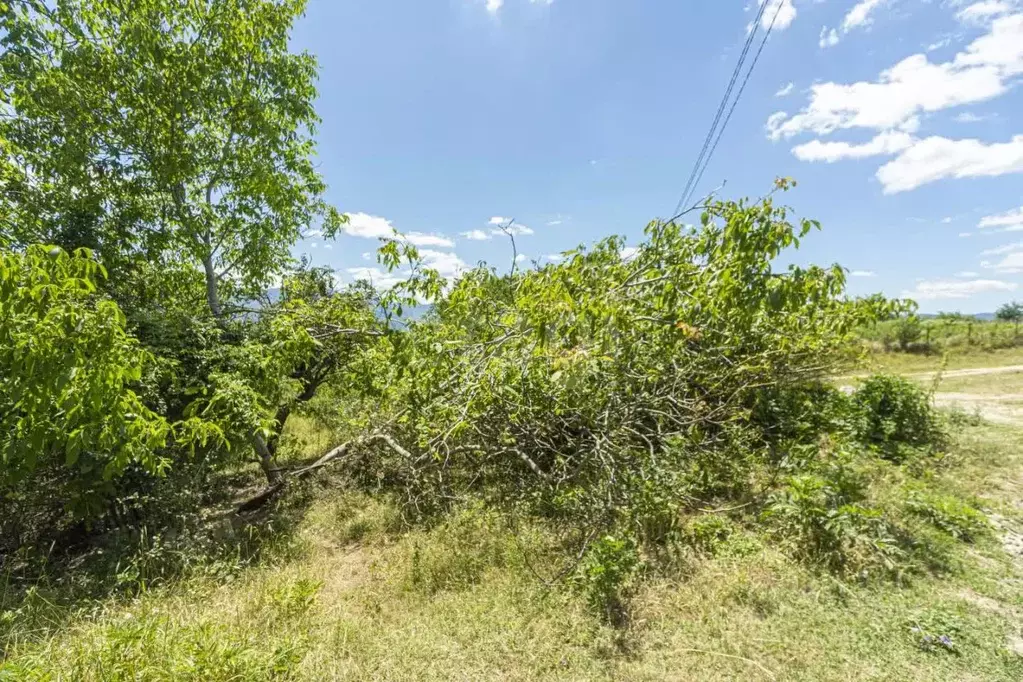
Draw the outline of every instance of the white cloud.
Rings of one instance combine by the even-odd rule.
[[[500,227],[491,231],[491,234],[495,236],[504,236],[509,234],[513,236],[531,235],[534,234],[534,230],[525,225],[517,223],[513,223],[509,224],[504,224]]]
[[[844,159],[854,159],[865,158],[878,155],[888,155],[896,153],[912,146],[914,139],[911,135],[903,132],[888,131],[881,133],[866,143],[857,145],[844,142],[822,142],[817,139],[795,147],[792,151],[797,158],[804,161],[822,161],[831,163]]]
[[[1023,13],[997,18],[987,34],[978,38],[950,61],[938,64],[931,63],[923,53],[910,56],[881,73],[876,81],[845,84],[826,82],[812,85],[809,104],[792,118],[783,112],[776,113],[767,121],[771,139],[788,138],[806,131],[825,136],[837,130],[857,127],[884,130],[898,128],[911,118],[920,114],[987,100],[1008,92],[1010,80],[1023,72]]]
[[[365,252],[361,254],[363,260],[369,261],[373,260],[373,254],[370,252]]]
[[[428,249],[420,249],[419,254],[425,267],[435,269],[443,277],[450,279],[457,277],[467,269],[467,265],[455,254],[450,252],[444,252]],[[347,273],[355,280],[366,280],[379,289],[388,289],[407,279],[409,273],[405,271],[399,271],[388,272],[378,267],[370,267],[365,266],[348,268]]]
[[[983,217],[977,226],[980,228],[994,227],[1013,228],[1019,226],[1023,227],[1023,207],[1010,210],[1004,213],[987,216]]]
[[[965,299],[978,294],[996,292],[1008,292],[1015,291],[1018,285],[1014,283],[999,280],[983,279],[967,279],[965,280],[925,280],[917,282],[915,289],[902,292],[902,296],[920,301],[925,300]]]
[[[467,265],[454,253],[448,252],[444,252],[428,249],[420,249],[419,254],[425,266],[437,270],[441,276],[449,279],[458,276],[467,269]]]
[[[482,241],[489,240],[493,237],[485,231],[477,229],[461,233],[462,236],[469,240],[476,241]]]
[[[871,278],[876,276],[876,273],[872,271],[860,270],[853,270],[848,274],[852,277],[856,277]]]
[[[492,14],[496,14],[503,6],[505,0],[485,0],[485,5],[488,12]]]
[[[965,23],[983,24],[995,17],[1011,13],[1016,9],[1016,4],[1002,0],[985,0],[968,6],[957,13],[956,18]]]
[[[346,269],[348,273],[355,281],[364,280],[369,282],[374,286],[381,289],[389,289],[399,283],[406,279],[406,275],[398,271],[392,272],[388,272],[376,267],[354,267]]]
[[[955,274],[955,277],[960,278],[975,278],[979,276],[979,273],[972,271],[962,271]]]
[[[852,29],[868,25],[872,23],[873,19],[871,15],[874,11],[887,2],[887,0],[861,0],[848,12],[844,18],[842,26],[843,32],[847,33]]]
[[[370,215],[365,213],[348,214],[348,220],[342,227],[343,231],[351,236],[374,239],[399,239],[418,247],[426,246],[447,247],[453,247],[455,242],[441,234],[412,231],[406,234],[398,233],[391,221],[382,217]]]
[[[366,238],[391,238],[395,236],[395,231],[391,221],[384,218],[359,212],[359,213],[347,214],[348,221],[342,225],[343,231],[352,236]]]
[[[403,236],[407,242],[417,247],[432,246],[449,248],[454,246],[454,242],[450,239],[439,234],[433,233],[410,232]]]
[[[773,21],[775,30],[785,30],[793,23],[797,15],[797,11],[792,0],[767,0],[767,5],[761,19],[761,24],[762,28],[766,29],[770,27]],[[758,5],[763,5],[766,0],[759,0]]]
[[[981,122],[992,117],[987,115],[982,116],[971,112],[962,112],[954,117],[954,121],[962,123],[968,123]]]
[[[315,238],[322,237],[323,233],[322,230],[316,229],[311,230],[304,235],[305,238]]]
[[[555,264],[563,262],[565,260],[565,256],[562,254],[547,254],[544,258],[548,261]]]
[[[527,260],[528,257],[524,254],[517,254],[515,258],[515,262],[517,263],[521,263]]]
[[[1014,274],[1023,272],[1023,251],[1012,251],[1005,254],[1001,261],[996,263],[982,262],[981,266],[987,269],[991,269],[1002,274]]]
[[[331,250],[333,249],[333,245],[328,243],[324,243],[323,248],[326,250]]]
[[[972,236],[972,232],[961,232],[957,235],[961,238],[968,238]]]
[[[941,221],[942,224],[949,224],[953,222],[953,218],[951,217],[944,217]]]
[[[891,194],[911,190],[926,184],[947,178],[984,177],[1023,172],[1023,135],[1016,135],[1010,142],[988,144],[975,139],[956,140],[935,136],[916,141],[892,160],[879,168],[875,176],[881,181],[885,194]]]
[[[930,44],[926,47],[926,51],[930,52],[948,46],[951,42],[951,37],[945,37],[940,39],[935,42]]]
[[[880,7],[888,2],[888,0],[861,0],[845,15],[841,27],[841,33],[844,35],[855,29],[873,24],[872,14]],[[837,45],[840,41],[839,31],[834,28],[829,29],[825,25],[821,30],[819,38],[819,47],[823,49]]]
[[[998,247],[991,248],[983,251],[981,254],[983,256],[1002,255],[1013,252],[1023,250],[1023,241],[1008,244]]]
[[[513,219],[499,216],[493,216],[488,222],[488,224],[497,226],[499,225],[503,225],[511,221]]]
[[[627,246],[622,249],[620,253],[622,260],[626,261],[630,260],[636,256],[639,252],[639,247]]]
[[[559,219],[557,220],[553,220],[546,223],[547,226],[557,226],[562,224],[564,222],[563,221]]]
[[[819,47],[822,49],[834,46],[838,44],[840,40],[837,30],[833,28],[829,30],[827,26],[823,26],[820,33],[819,40]]]
[[[776,91],[775,97],[784,97],[790,94],[794,89],[794,82],[790,82]]]

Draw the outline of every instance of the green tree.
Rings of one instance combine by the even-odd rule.
[[[169,465],[161,450],[177,436],[179,445],[197,438],[204,440],[216,431],[196,420],[174,425],[145,407],[130,386],[140,381],[148,356],[124,330],[124,316],[115,303],[96,295],[95,282],[106,273],[85,249],[70,255],[56,247],[31,246],[23,253],[0,253],[0,490],[24,482],[39,470],[69,469],[75,472],[67,491],[67,503],[81,516],[92,514],[113,489],[111,483],[133,464],[156,476]]]
[[[289,249],[304,231],[314,226],[331,235],[345,219],[323,200],[324,185],[313,164],[313,133],[318,120],[314,111],[316,64],[311,55],[290,53],[287,42],[293,22],[304,10],[304,0],[148,0],[129,4],[115,0],[14,0],[0,6],[0,103],[6,111],[0,119],[0,209],[2,237],[19,246],[39,242],[94,249],[112,274],[105,284],[128,315],[130,326],[155,353],[181,356],[182,335],[198,328],[193,319],[200,305],[221,330],[204,356],[187,359],[199,382],[232,364],[227,345],[246,346],[253,313],[242,309],[293,264]],[[265,419],[241,424],[270,477],[274,477]]]
[[[17,241],[93,246],[113,265],[132,259],[185,261],[201,270],[209,312],[221,319],[229,297],[261,291],[290,261],[289,249],[303,229],[320,220],[329,232],[342,218],[322,201],[324,186],[314,167],[312,133],[318,120],[314,111],[316,63],[310,55],[289,53],[288,37],[293,21],[304,10],[303,0],[150,0],[142,4],[109,0],[60,0],[52,5],[34,0],[14,0],[0,9],[0,93],[13,115],[0,118],[0,135],[6,151],[0,170],[5,181],[2,202]]]
[[[914,313],[901,318],[896,322],[895,329],[896,336],[900,349],[904,351],[909,349],[910,345],[917,342],[924,333],[923,326],[920,320]]]
[[[1016,301],[1012,301],[1001,306],[996,312],[996,318],[1002,321],[1015,323],[1015,335],[1018,336],[1020,322],[1023,321],[1023,304]]]
[[[244,342],[230,348],[228,362],[211,375],[202,397],[192,405],[190,413],[221,424],[229,430],[232,424],[254,425],[266,449],[260,452],[260,463],[271,485],[280,483],[275,464],[281,432],[290,415],[313,398],[321,387],[329,382],[337,393],[367,393],[374,382],[374,373],[379,365],[368,360],[386,331],[374,313],[377,308],[378,293],[370,287],[357,284],[338,291],[329,272],[318,269],[303,269],[286,279],[281,288],[279,301],[259,311],[259,319]]]

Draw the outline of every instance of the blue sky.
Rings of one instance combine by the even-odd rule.
[[[637,243],[648,220],[671,215],[757,10],[757,0],[310,0],[307,14],[294,29],[293,47],[316,54],[321,65],[319,155],[331,202],[353,217],[346,233],[329,244],[313,234],[297,248],[318,264],[386,284],[372,257],[378,238],[393,226],[421,247],[429,262],[449,276],[482,260],[507,268],[512,254],[507,238],[492,235],[494,218],[513,218],[525,228],[517,238],[518,251],[536,261],[613,233]],[[824,224],[793,257],[796,262],[839,263],[851,270],[850,292],[917,297],[923,310],[988,311],[1023,291],[1023,63],[1023,0],[769,0],[764,17],[778,16],[773,33],[698,191],[705,194],[727,180],[723,196],[761,196],[779,174],[795,177],[800,186],[783,197],[798,213]]]

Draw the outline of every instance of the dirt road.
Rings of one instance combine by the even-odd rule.
[[[964,377],[1023,372],[1023,365],[1014,365],[1010,366],[953,370],[941,372],[942,378],[951,378]],[[904,375],[910,378],[934,378],[939,372],[926,372]]]
[[[957,407],[971,413],[976,413],[989,421],[1002,424],[1023,426],[1023,393],[986,394],[963,392],[939,392],[934,395],[935,404],[941,407]],[[941,372],[942,379],[946,379],[1016,373],[1023,373],[1023,365],[965,369]],[[931,379],[937,376],[937,371],[906,375],[915,379]]]

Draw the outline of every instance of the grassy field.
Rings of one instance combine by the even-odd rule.
[[[927,319],[898,319],[886,321],[860,330],[860,336],[875,345],[887,349],[906,347],[921,349],[928,348],[937,352],[948,351],[966,352],[985,349],[1010,348],[1020,345],[1022,339],[1020,326],[1014,323],[991,320],[983,321],[967,317],[952,319],[939,317]]]
[[[305,497],[297,529],[276,539],[257,564],[245,569],[229,562],[198,566],[185,577],[154,586],[134,582],[117,596],[70,602],[44,584],[8,604],[9,583],[0,592],[0,680],[808,680],[1023,680],[1023,555],[1006,529],[1023,526],[1023,429],[963,420],[942,464],[922,475],[891,466],[880,495],[897,495],[923,480],[930,488],[974,500],[997,524],[968,544],[933,533],[934,570],[894,581],[843,581],[794,561],[756,525],[735,516],[711,551],[681,556],[671,572],[649,576],[633,595],[630,622],[617,629],[602,622],[572,590],[548,588],[544,579],[560,569],[548,559],[549,532],[540,528],[508,528],[499,516],[470,508],[431,529],[403,530],[396,509],[380,499],[344,492],[324,477]],[[1023,374],[965,377],[956,390],[1016,391],[1023,388]],[[296,454],[312,455],[322,448],[312,427],[296,424]],[[946,635],[955,643],[952,650],[927,645],[924,638]]]

